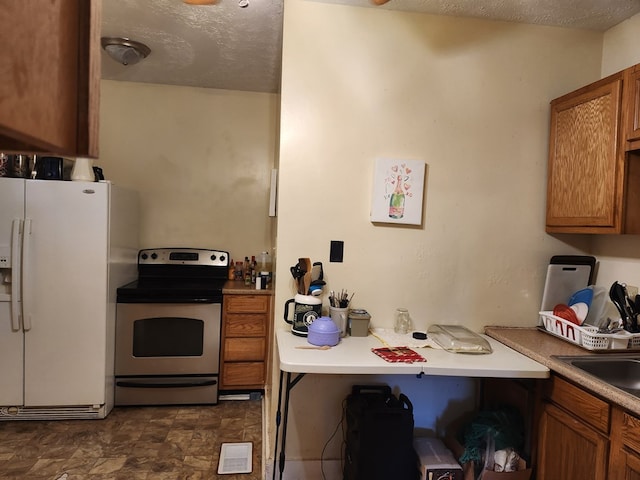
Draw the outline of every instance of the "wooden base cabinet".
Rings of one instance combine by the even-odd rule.
[[[542,480],[569,479],[592,480],[640,480],[640,419],[618,406],[601,399],[581,388],[553,374],[543,388],[538,435],[537,471],[536,478]]]
[[[546,404],[542,413],[539,435],[545,447],[540,450],[538,462],[538,478],[545,479],[556,479],[607,480],[607,459],[609,447],[609,442],[607,437],[571,415],[551,404]]]
[[[549,381],[544,398],[538,434],[538,458],[536,479],[561,479],[608,480],[610,408],[608,403],[588,393],[576,386],[558,377],[552,377]]]
[[[614,408],[612,415],[612,439],[610,480],[640,480],[640,419],[618,408]]]
[[[271,325],[271,295],[230,294],[224,296],[223,306],[221,358],[220,390],[241,390],[264,389],[268,365]]]

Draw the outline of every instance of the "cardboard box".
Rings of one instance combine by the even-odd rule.
[[[532,469],[526,467],[526,462],[520,458],[518,471],[512,472],[504,472],[484,471],[483,480],[530,480],[532,473]],[[453,435],[449,434],[445,438],[444,444],[452,451],[456,458],[459,458],[462,454],[464,450],[463,446],[459,444]],[[469,462],[462,465],[464,475],[462,480],[475,480],[474,467],[473,462]]]
[[[442,441],[436,438],[426,437],[414,437],[414,447],[419,457],[420,461],[421,480],[439,480],[443,479],[450,480],[464,480],[464,476],[462,468],[455,458],[452,452],[446,447]]]
[[[530,480],[532,473],[532,468],[526,468],[526,462],[520,458],[518,469],[518,471],[512,472],[503,472],[485,471],[483,476],[483,480]]]

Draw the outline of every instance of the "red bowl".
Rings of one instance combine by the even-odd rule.
[[[574,310],[567,305],[563,304],[559,304],[554,307],[553,312],[554,315],[577,325],[582,325]]]

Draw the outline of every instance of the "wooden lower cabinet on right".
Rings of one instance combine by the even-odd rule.
[[[612,480],[640,480],[640,419],[617,407],[614,407],[612,413],[612,422],[610,468],[610,474],[609,478]]]
[[[609,441],[606,436],[551,403],[546,403],[543,409],[539,432],[539,454],[537,479],[556,479],[607,480],[607,460],[609,448]]]
[[[640,419],[616,405],[612,404],[576,385],[552,373],[551,378],[544,385],[541,400],[537,445],[536,480],[572,479],[589,480],[640,480]]]

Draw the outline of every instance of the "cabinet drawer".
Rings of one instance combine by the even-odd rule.
[[[235,314],[226,316],[224,321],[225,337],[251,337],[266,336],[266,316],[258,314]]]
[[[261,388],[264,384],[264,376],[265,366],[263,362],[245,362],[241,363],[225,363],[223,367],[222,376],[222,386],[223,388],[252,386]]]
[[[558,377],[555,376],[550,379],[550,385],[547,394],[552,401],[585,422],[605,433],[608,433],[610,424],[610,407],[608,403],[602,400],[574,385]]]
[[[623,443],[637,452],[640,452],[640,419],[639,419],[624,412],[623,417],[622,431]]]
[[[233,313],[267,313],[269,308],[270,296],[266,295],[228,295],[224,297],[224,308],[226,312]]]
[[[266,349],[266,342],[264,338],[261,337],[257,338],[226,338],[224,341],[224,361],[264,361]]]

